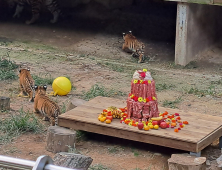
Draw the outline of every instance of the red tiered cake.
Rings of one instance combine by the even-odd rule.
[[[131,92],[127,100],[127,113],[128,117],[136,121],[141,120],[146,121],[150,118],[159,116],[157,97],[155,90],[155,82],[151,76],[151,73],[149,72],[145,69],[142,70],[138,70],[134,73],[133,78],[131,82]]]

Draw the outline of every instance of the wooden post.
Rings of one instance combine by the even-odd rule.
[[[47,137],[47,141],[46,150],[47,150],[54,153],[63,152],[68,152],[69,147],[73,148],[74,146],[75,141],[76,137],[76,132],[72,130],[65,128],[57,126],[51,126],[48,128]]]
[[[87,170],[91,164],[93,160],[91,157],[82,155],[80,154],[71,153],[61,152],[62,153],[57,153],[53,159],[54,163],[54,165],[56,165],[64,167],[76,169]]]
[[[6,97],[0,97],[0,111],[3,111],[11,109],[10,108],[10,98]]]

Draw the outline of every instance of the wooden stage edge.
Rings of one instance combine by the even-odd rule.
[[[75,130],[81,130],[100,134],[142,142],[167,147],[188,151],[193,152],[199,152],[217,139],[222,136],[222,117],[213,116],[209,115],[191,112],[186,112],[181,110],[159,107],[160,112],[168,111],[170,114],[179,113],[182,120],[186,120],[190,123],[188,124],[177,133],[172,128],[164,129],[157,129],[159,130],[150,129],[149,131],[139,130],[135,127],[129,126],[125,124],[121,124],[119,119],[114,119],[111,124],[101,123],[103,122],[98,121],[98,116],[102,111],[110,106],[115,106],[118,108],[126,106],[126,101],[110,98],[99,96],[59,116],[58,121],[58,125],[62,127],[71,128]]]

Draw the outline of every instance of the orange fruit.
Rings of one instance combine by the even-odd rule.
[[[103,117],[99,120],[102,122],[104,122],[106,119],[106,117]]]
[[[152,129],[155,127],[153,125],[149,125],[149,128]]]
[[[158,125],[154,125],[154,129],[158,129],[160,127]]]
[[[100,121],[101,118],[103,118],[103,115],[99,115],[98,120]]]
[[[151,128],[148,126],[144,126],[144,130],[147,131]]]
[[[171,123],[171,127],[172,126],[176,127],[177,123]]]
[[[109,120],[108,118],[105,122],[108,124],[112,123],[111,122],[110,118]]]

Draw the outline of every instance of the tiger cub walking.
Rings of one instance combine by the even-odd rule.
[[[30,99],[29,100],[30,102],[34,102],[34,83],[35,83],[30,73],[30,69],[20,69],[19,72],[19,81],[21,92],[18,96],[21,97],[25,96],[29,96]]]
[[[20,17],[20,13],[21,13],[25,5],[26,4],[30,5],[32,9],[32,17],[30,21],[26,21],[26,24],[31,24],[35,22],[39,17],[41,8],[42,8],[42,5],[45,5],[48,10],[53,14],[53,19],[49,21],[52,23],[56,23],[61,12],[60,8],[58,6],[57,0],[14,0],[17,4],[15,14],[13,15],[14,19],[16,17]]]
[[[129,33],[123,33],[123,38],[125,42],[124,43],[122,47],[122,48],[124,51],[132,53],[132,56],[135,57],[139,57],[139,59],[138,63],[141,63],[144,59],[144,53],[145,45],[141,42],[138,41],[136,37],[132,35],[132,31],[129,31]]]
[[[46,92],[47,86],[45,85],[43,86],[35,86],[35,92],[34,107],[34,112],[39,113],[40,113],[44,116],[43,120],[49,120],[52,126],[57,125],[58,121],[58,116],[61,114],[59,106],[54,101],[50,100],[48,96],[46,96]]]

